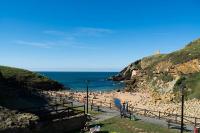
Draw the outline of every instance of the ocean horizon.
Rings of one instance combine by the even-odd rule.
[[[72,72],[52,71],[41,71],[37,73],[39,73],[42,75],[54,80],[55,80],[61,83],[67,88],[69,87],[71,91],[86,91],[87,83],[86,85],[86,80],[89,80],[89,85],[88,83],[89,89],[89,91],[111,91],[120,89],[124,88],[124,83],[120,82],[113,81],[107,80],[108,78],[117,74],[119,73],[117,72]]]

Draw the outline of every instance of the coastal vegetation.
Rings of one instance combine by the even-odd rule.
[[[46,103],[45,99],[42,98],[31,94],[30,91],[31,89],[40,90],[61,90],[65,87],[61,84],[56,81],[50,79],[37,73],[22,69],[9,67],[4,66],[0,66],[0,105],[6,107],[14,109],[21,108],[37,106],[40,106]]]
[[[0,76],[1,82],[9,82],[9,85],[16,85],[25,87],[30,88],[40,89],[47,90],[59,90],[64,88],[64,86],[56,81],[50,79],[35,72],[32,72],[27,70],[16,68],[4,66],[0,66]]]
[[[196,72],[198,73],[189,74],[191,75],[182,76],[177,82],[174,87],[174,92],[178,92],[180,87],[178,86],[183,85],[185,86],[185,90],[184,90],[186,98],[189,99],[195,98],[200,99],[200,81],[199,83],[200,79],[200,72]]]
[[[199,76],[200,68],[200,39],[191,42],[183,48],[174,52],[167,54],[157,54],[147,57],[145,57],[132,63],[121,71],[120,74],[116,75],[113,79],[114,80],[124,80],[128,83],[126,89],[126,90],[131,91],[139,90],[143,88],[146,88],[153,89],[157,92],[164,93],[169,93],[173,92],[175,93],[180,89],[180,85],[182,85],[178,83],[184,79],[181,77],[185,77],[185,81],[181,83],[184,83],[186,87],[186,94],[188,99],[196,98],[200,99],[199,83],[198,83],[200,80]],[[136,75],[132,74],[134,73],[138,73]]]

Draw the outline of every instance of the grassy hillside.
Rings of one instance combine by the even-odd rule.
[[[200,39],[199,39],[190,43],[185,47],[184,48],[177,51],[173,52],[169,54],[155,55],[157,56],[148,57],[143,59],[144,62],[149,62],[147,69],[148,72],[152,74],[149,74],[150,78],[153,78],[150,76],[154,76],[152,73],[155,68],[156,65],[161,62],[168,61],[172,63],[172,65],[182,64],[183,63],[190,61],[194,59],[200,59]],[[182,77],[178,82],[182,82],[181,84],[185,84],[186,88],[185,92],[187,96],[187,98],[196,98],[200,99],[200,72],[196,72],[194,73],[193,73],[185,75],[181,75],[179,76],[184,77],[184,81]],[[165,81],[165,79],[171,79],[167,82],[174,80],[173,79],[169,74],[167,76],[164,71],[161,75],[165,74],[164,76],[157,77],[163,81]],[[178,83],[174,85],[174,91],[178,91],[177,90],[180,86],[180,84]]]
[[[59,90],[64,88],[62,84],[61,84],[56,81],[52,80],[37,73],[36,73],[26,70],[15,68],[3,66],[0,66],[0,106],[6,107],[10,109],[26,108],[27,107],[40,106],[46,104],[46,99],[41,97],[39,97],[36,95],[31,94],[29,90],[30,88],[46,90]]]
[[[9,85],[10,84],[16,84],[22,86],[34,88],[38,89],[49,90],[56,90],[63,89],[63,85],[59,83],[56,81],[52,80],[37,73],[26,70],[21,69],[17,68],[8,67],[4,66],[0,66],[0,77],[2,77],[3,81]]]
[[[189,75],[185,75],[183,76],[179,79],[174,87],[174,92],[178,92],[180,88],[180,85],[183,84],[185,85],[185,90],[184,90],[186,98],[189,99],[195,98],[200,99],[200,72],[196,72],[198,73],[194,73]]]
[[[151,68],[157,64],[158,63],[162,61],[169,61],[174,65],[184,63],[191,60],[196,59],[200,59],[200,39],[198,39],[190,43],[185,47],[184,48],[168,54],[161,54],[148,57],[143,58],[142,60],[147,63],[148,67]]]
[[[182,78],[177,82],[181,82],[185,84],[187,88],[187,94],[188,98],[200,98],[200,43],[200,39],[191,42],[183,48],[181,49],[168,54],[160,54],[154,55],[147,57],[145,57],[140,60],[134,62],[125,68],[120,72],[121,73],[112,79],[115,80],[132,80],[137,81],[130,84],[128,84],[127,87],[129,91],[144,88],[152,88],[157,90],[155,91],[166,90],[166,92],[171,90],[176,92],[177,90],[180,86],[180,84],[176,82],[179,77],[181,77]],[[140,75],[138,76],[132,76],[133,69],[139,71]],[[181,81],[183,78],[182,77],[185,77],[184,81]],[[143,82],[143,81],[147,81],[148,82]]]

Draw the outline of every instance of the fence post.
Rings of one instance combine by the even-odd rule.
[[[195,116],[195,124],[194,122],[195,126],[196,128],[197,122],[197,118]]]
[[[91,103],[91,112],[93,109],[93,105]]]
[[[69,107],[68,110],[68,115],[67,115],[69,118]]]
[[[63,107],[65,103],[64,98],[62,104],[63,102]]]
[[[99,106],[97,106],[98,110],[98,113],[100,111]]]
[[[177,124],[177,117],[178,117],[176,113],[175,116],[175,120]]]
[[[85,113],[85,103],[84,105],[84,115]]]
[[[112,108],[111,105],[111,101],[110,104],[110,110]]]
[[[159,110],[159,120],[161,117],[161,112]]]
[[[144,111],[144,116],[146,116],[146,108]]]
[[[57,104],[55,105],[56,107],[56,114],[57,112]]]

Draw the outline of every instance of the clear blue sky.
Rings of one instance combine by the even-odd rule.
[[[155,51],[159,50],[163,53],[167,53],[181,48],[190,41],[200,37],[200,4],[199,0],[0,0],[0,64],[10,66],[24,68],[31,70],[64,71],[118,71],[128,64],[136,60],[145,56],[152,55]]]

